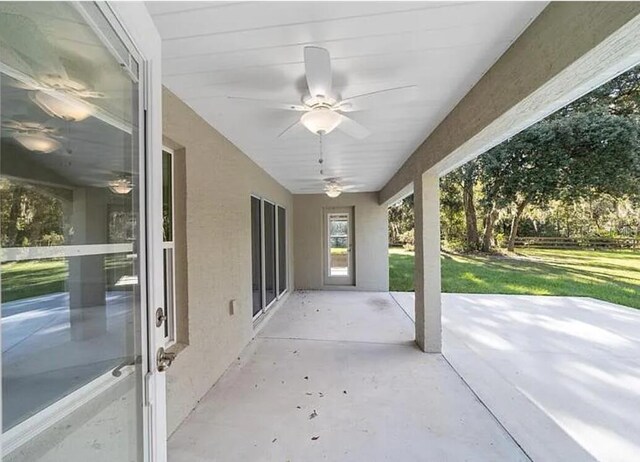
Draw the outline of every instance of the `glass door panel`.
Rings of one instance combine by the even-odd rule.
[[[275,230],[276,222],[275,205],[263,200],[264,208],[264,247],[265,269],[265,306],[268,306],[276,297],[276,234]]]
[[[333,210],[326,212],[325,216],[326,228],[325,226],[326,259],[325,284],[347,285],[352,285],[354,280],[353,275],[352,232],[352,213],[350,209]]]
[[[348,257],[349,245],[349,223],[347,214],[329,214],[329,256],[330,260],[329,271],[329,276],[349,276],[349,261]]]
[[[287,263],[286,259],[287,255],[286,222],[286,211],[283,207],[279,206],[277,207],[278,221],[278,282],[279,296],[287,290]]]
[[[261,312],[262,308],[262,263],[261,228],[261,200],[255,197],[251,197],[251,225],[252,259],[252,292],[253,314],[255,316]]]
[[[2,261],[0,270],[1,288],[3,449],[6,460],[137,461],[143,458],[143,438],[141,290],[139,279],[145,260],[141,253],[140,192],[142,187],[139,130],[139,90],[134,67],[112,54],[119,47],[104,43],[104,37],[115,37],[114,30],[97,33],[90,16],[100,12],[92,5],[79,5],[63,2],[0,2],[0,116],[2,124],[0,175]]]

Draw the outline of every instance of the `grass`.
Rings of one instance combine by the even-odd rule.
[[[2,266],[2,280],[1,284],[2,290],[2,302],[6,302],[35,296],[64,291],[68,272],[67,263],[62,259],[54,259],[50,260],[43,260],[3,263]]]
[[[442,291],[448,293],[482,293],[579,296],[591,297],[640,309],[640,252],[626,251],[559,250],[553,249],[520,249],[515,256],[490,255],[464,255],[445,253],[441,255],[442,277]],[[389,261],[390,289],[396,291],[413,291],[414,253],[400,249],[390,249]]]
[[[53,293],[67,291],[68,267],[66,259],[49,259],[47,260],[37,260],[2,263],[1,270],[1,302],[6,302]],[[112,255],[105,257],[104,265],[107,276],[107,289],[112,289],[119,278],[132,272],[131,264],[124,255]]]

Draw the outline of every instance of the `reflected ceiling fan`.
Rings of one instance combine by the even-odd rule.
[[[63,144],[59,141],[65,138],[59,135],[57,129],[36,122],[32,122],[9,120],[2,123],[2,131],[13,138],[25,148],[31,151],[42,153],[49,153],[61,149]]]
[[[68,121],[82,121],[95,112],[95,107],[85,99],[98,99],[105,98],[104,94],[93,90],[82,81],[70,78],[59,52],[52,44],[47,36],[41,31],[40,26],[29,17],[19,14],[9,14],[0,16],[0,49],[8,55],[2,60],[6,68],[2,70],[11,77],[9,85],[29,91],[29,98],[48,115]]]
[[[308,45],[304,50],[304,58],[306,79],[309,93],[302,96],[302,104],[275,103],[270,101],[243,97],[229,96],[229,99],[259,102],[268,106],[287,110],[304,112],[300,118],[277,136],[282,137],[295,127],[301,124],[314,134],[325,135],[337,128],[347,134],[357,139],[364,139],[371,133],[368,129],[344,114],[356,110],[358,100],[375,97],[381,94],[387,94],[416,88],[416,85],[410,85],[380,90],[342,99],[334,94],[332,87],[332,74],[330,54],[326,49]]]

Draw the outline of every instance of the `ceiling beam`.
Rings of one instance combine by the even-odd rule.
[[[484,152],[640,62],[640,2],[553,2],[541,13],[405,162],[379,193],[379,204],[388,204],[419,175],[429,170],[441,176]]]

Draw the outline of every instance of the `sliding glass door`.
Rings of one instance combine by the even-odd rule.
[[[265,299],[265,305],[269,306],[276,298],[277,293],[276,288],[276,236],[275,229],[276,225],[275,210],[275,205],[267,201],[263,201],[264,211],[264,255],[265,261],[264,265]]]
[[[105,461],[143,461],[144,446],[143,383],[143,288],[140,283],[145,269],[142,213],[143,170],[140,116],[139,58],[126,47],[97,5],[61,2],[0,3],[0,114],[2,126],[0,176],[2,261],[1,265],[2,365],[2,442],[4,456],[18,460]]]
[[[252,283],[253,315],[256,317],[267,310],[269,306],[285,292],[287,287],[287,260],[286,231],[286,212],[285,208],[265,199],[251,196],[251,240],[252,262]]]
[[[262,239],[261,235],[262,231],[262,227],[261,200],[256,197],[251,197],[251,231],[252,253],[252,293],[253,315],[256,316],[261,312],[263,306],[262,287]]]
[[[287,290],[287,264],[286,260],[287,248],[286,228],[287,230],[286,210],[282,207],[278,205],[277,210],[278,215],[277,219],[278,257],[278,294],[281,295]]]

